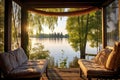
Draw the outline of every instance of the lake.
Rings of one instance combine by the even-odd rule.
[[[54,58],[54,62],[56,63],[57,61],[59,63],[61,59],[67,58],[67,67],[69,64],[69,62],[73,61],[74,57],[76,57],[80,58],[80,56],[79,52],[75,52],[68,42],[68,39],[66,38],[53,39],[47,38],[30,38],[31,40],[31,44],[32,48],[37,46],[38,43],[42,43],[40,44],[44,45],[45,50],[49,50],[50,52],[50,56]],[[89,46],[89,43],[87,43],[86,49],[86,53],[90,53],[95,54],[97,53],[97,48],[93,48]]]

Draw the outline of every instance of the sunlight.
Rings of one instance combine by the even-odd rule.
[[[33,27],[31,27],[30,23],[28,27],[27,28],[27,32],[28,30],[29,34],[36,35],[37,33],[37,29]]]
[[[37,33],[36,29],[33,29],[33,34],[36,35]]]
[[[55,25],[55,28],[52,32],[47,26],[43,26],[43,28],[42,32],[45,33],[49,34],[50,33],[61,33],[62,31],[63,34],[67,34],[66,27],[66,21],[68,17],[58,17],[58,23],[57,21],[58,25]]]
[[[52,33],[52,29],[51,31],[47,26],[43,26],[43,28],[41,32],[44,33],[48,34]]]

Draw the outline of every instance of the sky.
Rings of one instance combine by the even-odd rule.
[[[56,25],[54,30],[53,33],[57,32],[55,33],[61,33],[62,31],[63,34],[67,34],[67,32],[65,28],[66,28],[66,23],[67,17],[62,17],[62,20],[61,18],[60,20],[61,17],[58,17],[58,25]],[[48,34],[53,32],[47,27],[44,27],[42,31],[42,33],[47,33]]]

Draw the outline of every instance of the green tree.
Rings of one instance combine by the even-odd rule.
[[[29,58],[33,60],[34,59],[47,59],[45,58],[49,57],[49,53],[50,53],[48,50],[44,50],[44,46],[42,44],[38,44],[38,47],[35,47],[31,49],[31,55],[30,53]]]
[[[4,50],[4,0],[0,0],[0,52],[3,52]]]
[[[75,68],[79,67],[79,64],[77,63],[79,59],[76,55],[73,59],[74,60],[70,62],[69,65],[70,68]]]
[[[56,16],[46,16],[35,13],[29,12],[28,16],[28,20],[29,28],[28,27],[29,36],[34,36],[32,35],[36,36],[35,35],[38,37],[41,32],[42,31],[43,27],[48,27],[49,29],[53,31],[54,30],[54,26],[57,25],[58,17]],[[50,9],[46,8],[44,9],[40,9],[42,10],[55,12],[58,11],[56,12],[61,12],[65,10],[61,8],[48,8]],[[29,45],[32,45],[30,43],[29,43]],[[28,46],[30,47],[32,46],[30,46]]]
[[[98,46],[97,43],[102,41],[98,41],[98,34],[97,36],[98,32],[100,37],[101,37],[101,31],[102,33],[100,26],[101,28],[101,12],[99,11],[97,12],[95,12],[85,15],[78,16],[74,17],[70,17],[68,18],[66,28],[68,32],[69,38],[69,40],[68,38],[70,44],[73,48],[75,51],[80,51],[80,58],[85,58],[85,54],[86,46],[87,41],[90,41],[91,42],[91,46],[93,46],[91,47]]]
[[[95,13],[91,13],[91,15],[89,19],[90,19],[89,22],[90,20],[89,25],[89,29],[87,39],[90,43],[90,46],[93,47],[99,47],[102,41],[102,22],[101,15],[101,11],[96,11]]]
[[[12,3],[12,49],[18,48],[20,45],[21,29],[21,8],[17,3],[13,2]]]

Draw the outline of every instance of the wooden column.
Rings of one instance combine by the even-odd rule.
[[[104,49],[107,45],[107,36],[106,23],[106,11],[104,6],[102,9],[102,46]]]
[[[118,9],[119,9],[118,12],[118,16],[119,16],[118,20],[119,22],[118,21],[119,26],[118,30],[119,28],[119,35],[118,33],[119,40],[120,42],[120,0],[118,0],[118,6],[119,4]]]
[[[29,58],[29,52],[28,48],[29,44],[29,38],[27,29],[28,25],[28,20],[27,22],[28,18],[28,13],[26,9],[24,8],[22,8],[21,11],[21,46],[25,51],[25,52]]]
[[[11,38],[12,40],[11,36],[12,22],[12,0],[5,0],[5,10],[4,23],[4,51],[10,51],[11,49]]]

